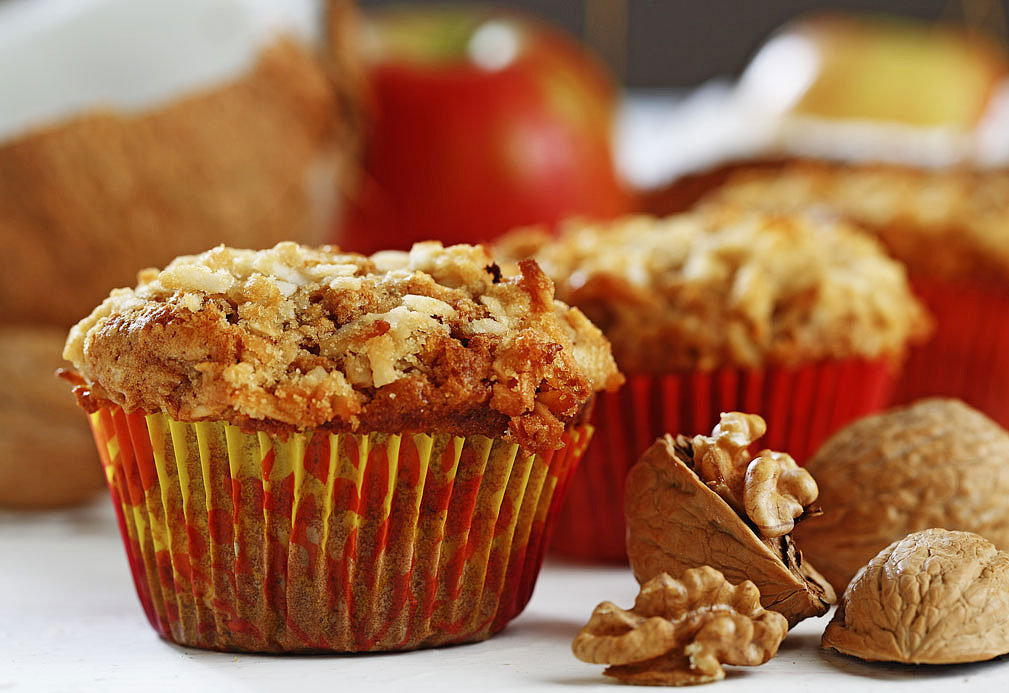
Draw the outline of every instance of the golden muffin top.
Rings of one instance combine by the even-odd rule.
[[[482,247],[429,242],[415,245],[410,252],[384,252],[368,257],[328,247],[310,248],[287,242],[261,252],[218,247],[201,254],[176,258],[163,270],[142,270],[136,289],[118,289],[71,330],[64,353],[83,380],[81,401],[94,407],[108,400],[129,410],[162,411],[181,421],[225,420],[249,430],[422,431],[509,437],[531,452],[557,448],[565,426],[579,418],[595,391],[615,387],[621,382],[606,340],[581,312],[554,299],[552,283],[532,261],[506,277]]]
[[[756,213],[725,207],[664,218],[631,217],[604,224],[570,223],[555,240],[539,230],[519,230],[504,238],[497,248],[502,258],[534,257],[556,284],[558,298],[582,309],[610,340],[619,366],[626,371],[654,373],[772,365],[790,365],[822,359],[900,357],[909,341],[928,332],[928,317],[912,294],[903,266],[887,257],[879,243],[844,222],[807,216]]]
[[[880,165],[850,165],[797,161],[783,167],[745,170],[731,176],[725,185],[707,197],[706,202],[739,204],[777,212],[812,210],[818,214],[841,216],[878,235],[893,255],[907,265],[912,276],[956,280],[1009,282],[1009,170],[918,169]]]

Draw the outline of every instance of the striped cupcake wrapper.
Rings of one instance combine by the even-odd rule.
[[[591,436],[591,426],[569,429],[562,449],[542,455],[525,455],[515,444],[481,436],[457,437],[446,434],[293,434],[284,439],[262,433],[249,434],[223,422],[183,423],[161,414],[144,415],[109,406],[89,416],[105,471],[139,598],[156,632],[179,644],[216,650],[262,652],[354,652],[410,649],[481,640],[502,629],[529,601],[543,558],[550,528],[569,480]]]
[[[1009,303],[1009,292],[1003,287],[948,283],[918,279],[913,281],[914,290],[928,307],[936,322],[936,330],[929,341],[910,350],[908,359],[896,389],[895,404],[909,403],[928,396],[956,397],[983,411],[1003,427],[1009,427]]]

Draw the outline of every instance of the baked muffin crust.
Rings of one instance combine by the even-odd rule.
[[[844,223],[808,217],[752,213],[728,207],[665,218],[631,217],[605,225],[569,224],[555,241],[542,232],[522,230],[505,237],[497,247],[503,259],[532,255],[556,283],[558,298],[582,309],[612,342],[618,365],[626,371],[659,373],[735,367],[788,366],[827,358],[900,358],[909,339],[923,335],[928,330],[928,317],[909,289],[904,267],[887,257],[877,242]]]
[[[531,452],[557,448],[565,425],[581,416],[594,391],[618,386],[621,381],[606,341],[581,312],[554,300],[552,284],[534,262],[523,262],[517,274],[505,277],[481,247],[417,243],[410,252],[383,252],[371,257],[285,242],[263,252],[219,247],[201,254],[177,258],[163,270],[142,270],[137,289],[119,289],[70,331],[64,354],[85,382],[78,390],[82,403],[93,408],[107,399],[129,410],[164,411],[179,421],[226,420],[248,430],[423,431],[510,437]]]
[[[776,212],[808,211],[845,218],[876,234],[895,257],[906,264],[912,276],[1009,284],[1009,170],[916,169],[891,165],[849,165],[799,160],[778,168],[756,167],[731,174],[726,182],[701,202],[738,204]]]

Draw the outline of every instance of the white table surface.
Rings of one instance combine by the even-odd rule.
[[[607,599],[629,607],[638,589],[628,569],[584,567],[552,561],[545,566],[529,608],[502,633],[484,643],[417,652],[358,656],[310,656],[288,657],[223,654],[180,648],[158,638],[145,620],[132,586],[110,504],[106,501],[79,510],[45,514],[0,514],[0,691],[272,691],[288,689],[311,691],[430,691],[515,690],[530,691],[617,690],[597,666],[578,662],[570,652],[570,641],[599,601]],[[817,647],[827,618],[807,620],[790,633],[775,659],[760,668],[728,668],[728,678],[709,690],[788,693],[849,691],[1009,692],[1009,657],[974,665],[922,667],[864,663]]]

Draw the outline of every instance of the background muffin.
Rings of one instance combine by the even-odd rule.
[[[503,254],[533,254],[558,285],[558,297],[581,308],[612,342],[616,360],[629,382],[616,396],[602,396],[596,410],[599,439],[576,478],[568,506],[558,526],[557,549],[573,555],[617,559],[625,554],[621,494],[626,469],[661,432],[672,430],[692,434],[710,430],[721,412],[744,408],[768,419],[768,447],[785,450],[801,461],[831,432],[850,419],[885,406],[893,374],[909,340],[921,337],[927,328],[925,313],[910,291],[903,267],[886,257],[879,245],[846,224],[803,216],[776,216],[726,208],[662,219],[632,218],[608,226],[570,225],[555,242],[544,235],[520,231],[502,243]]]
[[[482,639],[501,628],[524,607],[539,569],[548,524],[590,433],[582,423],[595,390],[620,384],[607,342],[580,312],[553,300],[553,286],[533,262],[524,262],[518,275],[504,277],[482,248],[431,243],[369,257],[283,243],[268,251],[237,251],[222,247],[142,273],[137,290],[117,290],[70,334],[65,353],[81,378],[77,396],[88,411],[124,522],[124,533],[142,601],[156,630],[179,643],[217,649],[266,651],[403,649]],[[249,625],[243,630],[211,627],[230,613]],[[192,536],[209,536],[211,551],[199,557]],[[205,512],[186,507],[188,500],[208,498]],[[233,582],[208,577],[222,566]],[[173,546],[160,552],[167,533]]]
[[[341,190],[352,174],[356,148],[354,52],[349,50],[322,57],[311,45],[315,34],[324,34],[323,1],[305,0],[270,7],[246,0],[217,0],[213,3],[98,0],[72,4],[44,1],[3,5],[0,17],[6,30],[0,61],[19,68],[0,78],[0,99],[8,105],[0,116],[0,241],[5,249],[5,269],[0,278],[0,340],[33,332],[35,343],[67,328],[105,296],[110,287],[132,284],[137,268],[167,263],[171,258],[219,243],[263,247],[285,239],[321,243],[338,209]],[[89,433],[78,418],[76,437],[47,436],[35,441],[21,423],[36,420],[32,433],[51,423],[53,406],[32,397],[18,399],[19,416],[0,418],[0,446],[20,453],[0,459],[1,504],[55,505],[82,499],[99,486],[92,452],[71,442]],[[62,339],[50,339],[51,353],[26,351],[18,361],[24,387],[41,392],[52,389],[53,363],[58,361]],[[15,461],[27,456],[67,473],[62,494],[54,485],[32,488]],[[348,1],[336,0],[331,6],[329,30],[338,33],[350,24]],[[67,422],[75,420],[70,401],[60,399]],[[14,351],[17,341],[0,347]]]
[[[916,292],[935,316],[937,328],[931,341],[912,350],[896,394],[897,402],[908,402],[930,394],[962,398],[983,410],[1003,425],[1009,425],[1009,405],[1002,394],[1009,385],[1009,330],[1009,235],[1009,170],[921,170],[892,166],[847,166],[799,162],[777,170],[769,169],[738,172],[710,197],[717,203],[727,201],[774,210],[805,209],[849,219],[879,237],[892,255],[907,265]]]

